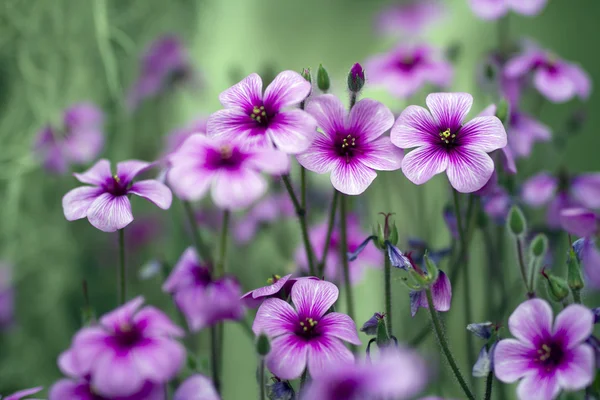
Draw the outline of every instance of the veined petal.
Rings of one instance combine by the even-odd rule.
[[[360,161],[367,166],[376,170],[385,170],[390,171],[400,169],[402,165],[402,161],[404,157],[404,152],[399,148],[393,145],[389,137],[386,136],[378,138],[377,140],[365,144],[365,148],[361,156]]]
[[[100,324],[107,329],[115,330],[124,325],[131,324],[137,311],[143,304],[145,300],[143,296],[137,296],[137,297],[129,301],[123,305],[100,318]]]
[[[507,383],[512,383],[524,376],[530,371],[530,366],[533,360],[532,355],[535,359],[536,350],[527,346],[516,339],[503,339],[497,343],[494,353],[494,371],[497,378],[501,381]]]
[[[588,338],[592,334],[594,325],[594,314],[587,308],[578,304],[572,304],[560,312],[556,318],[554,326],[554,338],[560,338],[563,346],[570,349],[578,346]]]
[[[338,288],[332,283],[325,281],[307,279],[297,280],[292,287],[291,294],[292,301],[296,307],[300,319],[309,318],[320,319],[335,302],[338,298],[339,292]]]
[[[76,188],[70,191],[63,197],[62,202],[63,210],[65,217],[68,221],[71,221],[87,217],[87,211],[96,198],[103,193],[103,189],[98,187],[87,186]]]
[[[310,100],[306,106],[306,111],[314,117],[318,127],[322,129],[328,136],[333,135],[337,132],[342,132],[345,127],[345,123],[346,111],[344,106],[338,98],[331,94],[325,94]]]
[[[247,207],[260,198],[267,191],[267,184],[264,178],[257,171],[244,168],[232,171],[222,169],[216,172],[211,191],[212,199],[219,208],[231,210],[239,210]]]
[[[267,134],[278,149],[289,154],[298,154],[308,149],[313,141],[316,134],[316,121],[312,116],[303,110],[295,109],[277,113],[269,122]]]
[[[561,226],[569,233],[582,237],[590,237],[598,231],[598,218],[595,213],[583,208],[570,208],[561,211],[560,218]]]
[[[447,275],[443,271],[439,271],[439,274],[438,278],[431,288],[434,306],[435,309],[440,312],[444,312],[450,310],[451,303],[452,297],[452,290],[450,281]]]
[[[255,106],[260,105],[262,97],[262,81],[259,75],[255,73],[252,73],[241,81],[223,92],[219,96],[219,100],[224,107],[229,108],[240,108],[246,111],[251,110]]]
[[[467,93],[430,93],[426,99],[426,103],[438,127],[442,130],[449,129],[453,132],[457,131],[461,127],[462,123],[473,104],[473,99],[471,95]]]
[[[126,226],[132,222],[133,218],[130,201],[126,196],[115,196],[109,193],[103,193],[95,199],[88,209],[87,216],[90,223],[95,227],[105,232],[113,232]]]
[[[266,363],[269,370],[279,378],[288,380],[298,378],[302,373],[306,367],[307,363],[308,342],[292,334],[287,334],[278,337],[273,340],[271,344],[271,351],[266,358]]]
[[[560,392],[560,387],[557,376],[553,374],[542,374],[537,372],[529,375],[522,379],[517,388],[517,395],[520,400],[554,400]]]
[[[245,161],[260,171],[275,175],[281,175],[289,172],[290,168],[290,163],[289,156],[285,153],[276,149],[260,149],[255,152]]]
[[[298,327],[299,321],[298,313],[286,302],[277,298],[268,298],[262,303],[257,312],[252,328],[253,332],[257,335],[264,333],[270,337],[274,337],[293,332]]]
[[[175,165],[167,171],[167,180],[170,186],[178,197],[182,199],[194,201],[199,200],[207,193],[216,175],[216,171],[192,165]]]
[[[585,100],[589,97],[591,90],[592,85],[591,80],[589,76],[579,65],[573,64],[568,64],[565,68],[565,72],[570,78],[575,85],[575,89],[578,95],[581,99]]]
[[[600,254],[593,241],[594,240],[586,239],[583,246],[581,253],[581,258],[586,279],[587,283],[592,287],[597,289],[600,288]]]
[[[405,109],[392,127],[390,137],[393,144],[403,149],[407,149],[427,145],[435,141],[439,142],[439,128],[432,116],[425,108],[418,106],[410,106]]]
[[[359,339],[356,326],[354,322],[348,315],[336,312],[333,312],[326,315],[318,321],[318,327],[319,331],[326,335],[332,336],[356,345],[361,345],[361,340]]]
[[[317,133],[313,142],[309,148],[304,152],[296,155],[298,162],[307,169],[316,173],[321,174],[329,172],[334,168],[337,163],[338,157],[333,149],[334,143],[331,138],[332,137],[319,133]]]
[[[411,151],[405,155],[402,164],[402,170],[404,174],[409,180],[415,184],[420,185],[430,180],[433,176],[447,170],[449,158],[445,151],[437,146],[427,145]]]
[[[542,57],[539,51],[528,51],[509,60],[505,66],[504,73],[507,78],[518,78],[530,72],[538,59]]]
[[[330,179],[334,188],[343,193],[349,195],[358,195],[364,192],[370,185],[378,174],[372,169],[358,160],[352,160],[348,163],[344,160],[339,158],[331,172]]]
[[[327,370],[327,368],[341,366],[345,364],[351,364],[354,360],[354,356],[350,350],[339,340],[328,335],[325,335],[314,338],[307,342],[308,352],[308,369],[311,376],[316,377]]]
[[[265,134],[266,130],[262,127],[258,126],[248,113],[239,108],[231,108],[217,111],[210,116],[207,122],[207,136],[212,137],[217,137],[228,140],[242,139],[246,144],[260,147],[267,147],[272,146]]]
[[[264,95],[264,104],[267,109],[274,111],[286,107],[298,104],[308,96],[311,90],[311,84],[298,73],[294,71],[288,70],[278,74],[273,81],[266,89]]]
[[[557,72],[551,72],[546,69],[538,69],[534,74],[533,82],[536,89],[550,101],[556,103],[563,103],[575,96],[576,92],[575,84],[570,78],[562,69]]]
[[[536,207],[542,206],[551,200],[555,194],[558,186],[558,180],[547,172],[542,172],[527,180],[523,185],[521,194],[524,202],[531,206]]]
[[[591,384],[594,379],[596,367],[594,360],[594,350],[589,344],[582,344],[574,348],[569,349],[565,355],[565,359],[557,369],[557,375],[558,381],[561,387],[566,390],[575,391],[583,389]]]
[[[496,116],[490,117],[477,117],[466,123],[461,129],[458,138],[462,144],[472,149],[477,149],[488,153],[495,150],[503,148],[507,145],[507,134],[501,121]]]
[[[117,166],[116,174],[124,184],[125,182],[129,183],[138,175],[143,172],[154,164],[148,162],[137,160],[128,160],[118,163]]]
[[[453,187],[458,191],[462,193],[470,193],[481,189],[489,180],[494,170],[494,165],[493,161],[489,155],[482,151],[466,147],[462,147],[449,153],[449,158],[447,170],[448,179]]]
[[[18,391],[4,398],[4,400],[19,400],[25,397],[30,395],[35,394],[43,390],[43,387],[39,387],[31,388]]]
[[[539,340],[543,340],[551,337],[552,330],[553,314],[551,307],[545,300],[539,299],[532,299],[521,303],[509,318],[508,323],[510,332],[518,339],[522,342],[535,346]]]
[[[220,400],[220,397],[215,388],[212,381],[206,376],[199,374],[195,374],[186,379],[179,387],[174,394],[173,400]]]
[[[394,123],[394,116],[387,106],[375,100],[366,98],[357,102],[351,110],[348,119],[347,128],[350,132],[354,132],[358,135],[366,142],[372,141],[378,138],[386,131],[391,128]]]
[[[82,173],[74,173],[73,176],[83,183],[99,186],[105,183],[108,178],[109,180],[112,176],[111,169],[109,161],[105,159],[101,159],[89,169]]]
[[[142,180],[134,183],[129,190],[129,193],[137,195],[150,201],[162,209],[166,210],[171,206],[172,200],[172,194],[169,188],[162,183],[156,180]]]
[[[570,190],[573,196],[586,207],[594,209],[600,208],[600,173],[589,173],[585,174],[581,174],[572,179]]]

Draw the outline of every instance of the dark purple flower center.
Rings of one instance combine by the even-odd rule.
[[[117,345],[122,348],[129,348],[134,346],[140,342],[143,338],[141,332],[137,328],[137,327],[128,323],[122,323],[119,327],[115,332],[114,337]]]
[[[206,160],[206,164],[211,168],[217,169],[221,168],[232,169],[237,169],[247,156],[238,149],[227,145],[223,145],[219,150],[211,149],[207,151]]]
[[[269,119],[273,116],[265,109],[264,105],[257,106],[255,105],[251,111],[250,114],[251,119],[252,119],[259,125],[264,127],[268,126]]]
[[[414,55],[407,55],[398,60],[397,64],[396,64],[399,69],[405,72],[409,72],[411,71],[422,62],[423,57],[418,53]]]
[[[195,265],[191,270],[192,275],[194,279],[194,283],[196,286],[200,286],[204,287],[211,283],[212,279],[211,278],[210,271],[206,268],[201,266]]]
[[[442,145],[443,145],[447,148],[451,148],[455,146],[457,137],[457,132],[452,132],[450,128],[448,128],[445,130],[440,132],[439,135]]]
[[[562,347],[560,343],[554,342],[547,342],[549,343],[544,343],[538,348],[537,353],[536,361],[543,366],[547,370],[551,370],[555,368],[561,364],[564,358],[564,352]]]
[[[104,185],[104,189],[115,196],[123,196],[127,194],[128,190],[129,182],[125,182],[116,174],[109,178]]]
[[[346,163],[350,163],[352,158],[359,153],[358,147],[360,143],[357,143],[357,137],[351,134],[342,134],[338,133],[336,136],[336,140],[334,145],[337,151],[339,156],[346,158]]]
[[[297,335],[302,336],[308,338],[314,337],[319,335],[316,329],[318,322],[319,321],[312,318],[306,318],[303,320],[299,321],[299,323],[297,331]]]
[[[346,378],[334,383],[331,387],[330,390],[331,399],[340,400],[351,399],[355,398],[358,394],[358,389],[360,385],[355,377],[348,377]]]

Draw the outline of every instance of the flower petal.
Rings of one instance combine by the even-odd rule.
[[[489,180],[494,170],[494,163],[490,156],[480,150],[464,146],[449,153],[449,158],[447,170],[448,179],[453,187],[458,191],[462,193],[470,193],[481,189]]]
[[[316,121],[311,115],[302,110],[296,109],[277,113],[269,122],[267,134],[278,149],[289,154],[298,154],[308,149],[314,139],[316,132]]]
[[[507,3],[511,6],[514,11],[521,14],[529,16],[534,16],[540,13],[545,6],[548,0],[509,0]]]
[[[133,322],[142,333],[148,336],[177,337],[183,337],[185,334],[184,330],[172,322],[167,315],[157,308],[152,306],[146,306],[136,313],[133,318]]]
[[[452,297],[452,290],[450,281],[447,275],[443,271],[439,271],[439,275],[437,281],[431,286],[433,299],[435,309],[440,312],[444,312],[450,310],[451,303]]]
[[[594,359],[594,351],[592,347],[587,344],[583,344],[571,349],[564,355],[565,359],[557,369],[557,377],[561,388],[571,391],[575,391],[583,389],[591,384],[594,379],[596,366]]]
[[[178,197],[182,199],[194,201],[199,200],[207,193],[215,177],[216,171],[205,168],[197,165],[186,163],[176,163],[167,171],[167,179],[169,185]]]
[[[195,374],[186,379],[179,387],[174,394],[173,400],[221,400],[213,384],[212,380],[205,376],[200,374]]]
[[[487,153],[507,146],[507,134],[501,121],[496,116],[491,117],[477,117],[468,122],[461,128],[458,139],[461,141],[459,142],[472,149],[478,149]]]
[[[552,72],[542,67],[535,72],[533,82],[536,89],[550,101],[556,103],[563,103],[575,96],[576,92],[575,84],[565,72],[564,69],[559,69],[555,72]]]
[[[373,169],[390,171],[400,169],[402,165],[402,161],[404,157],[403,150],[393,145],[389,137],[385,136],[386,137],[381,137],[369,143],[365,143],[364,149],[360,159],[363,164]]]
[[[564,347],[571,348],[576,347],[588,338],[592,333],[594,325],[594,314],[587,308],[578,304],[572,304],[560,312],[556,318],[554,326],[554,337],[560,340]]]
[[[217,137],[228,140],[234,140],[239,139],[244,141],[244,143],[250,147],[270,147],[272,146],[266,132],[265,128],[257,125],[256,121],[252,120],[249,114],[238,108],[218,110],[210,116],[207,122],[207,135],[210,137]]]
[[[430,144],[435,141],[439,143],[439,128],[432,116],[425,108],[418,106],[408,106],[401,114],[393,126],[390,135],[392,143],[397,146],[404,149],[408,149]]]
[[[351,110],[349,116],[347,126],[348,131],[354,132],[362,138],[366,143],[374,140],[381,136],[384,132],[390,129],[394,123],[394,116],[388,107],[376,100],[366,98],[357,102]]]
[[[595,213],[584,208],[569,208],[561,211],[560,218],[561,225],[563,229],[572,234],[582,237],[590,237],[598,231],[598,218]]]
[[[242,168],[237,170],[230,170],[222,169],[216,172],[211,191],[213,201],[219,208],[231,210],[239,210],[247,207],[260,198],[267,191],[267,184],[263,177],[255,170]]]
[[[89,129],[79,129],[70,133],[70,137],[66,138],[63,144],[64,148],[65,156],[76,163],[85,164],[94,160],[101,151],[104,145],[104,136],[102,132],[99,128],[94,127]]]
[[[508,323],[509,329],[513,336],[514,336],[522,342],[534,346],[540,341],[551,337],[552,330],[553,314],[551,307],[545,300],[539,299],[532,299],[521,303],[509,318]]]
[[[112,232],[124,228],[133,221],[133,217],[130,202],[127,196],[115,196],[109,193],[103,193],[95,199],[93,203],[89,207],[87,215],[89,222],[96,228],[105,232]]]
[[[581,253],[581,258],[586,279],[587,283],[592,287],[597,289],[600,288],[600,253],[592,240],[586,239]]]
[[[122,354],[111,352],[104,352],[96,359],[91,376],[91,383],[97,392],[105,397],[113,397],[133,395],[143,387],[144,381],[144,377],[140,375],[132,360],[129,357],[128,353]]]
[[[473,103],[473,99],[471,95],[467,93],[430,93],[426,99],[426,103],[438,127],[442,130],[449,129],[454,132],[461,128],[462,122],[471,108]]]
[[[332,336],[356,345],[361,345],[361,340],[359,339],[356,326],[354,322],[348,315],[336,312],[333,312],[326,315],[318,321],[318,330],[326,335]]]
[[[350,350],[339,340],[328,335],[324,335],[312,339],[307,342],[308,352],[308,369],[311,376],[317,377],[329,368],[342,366],[345,364],[351,364],[354,360],[354,356]]]
[[[135,177],[143,172],[154,165],[151,163],[139,160],[127,160],[117,164],[117,169],[116,174],[122,182],[131,182]]]
[[[63,210],[65,217],[68,221],[72,221],[87,217],[87,212],[91,205],[97,197],[103,193],[103,189],[98,187],[85,186],[83,187],[76,188],[70,191],[63,197],[62,202]]]
[[[132,323],[134,316],[138,310],[143,304],[145,300],[143,296],[138,296],[100,318],[100,324],[105,328],[111,330],[118,330],[121,326]]]
[[[288,334],[274,339],[271,344],[271,352],[267,355],[266,360],[267,367],[273,374],[282,379],[291,380],[299,377],[306,367],[307,362],[308,342],[292,334]]]
[[[263,333],[271,337],[274,337],[293,332],[298,327],[299,321],[298,313],[286,302],[277,298],[269,298],[262,303],[257,312],[252,328],[253,332],[257,335]]]
[[[539,51],[536,50],[532,51],[528,51],[513,58],[508,61],[504,69],[504,73],[507,78],[518,78],[530,72],[533,68],[535,64],[539,59],[544,57]]]
[[[273,81],[266,89],[264,95],[264,104],[267,109],[271,111],[275,111],[288,106],[296,105],[308,97],[311,90],[311,84],[298,73],[294,71],[288,70],[278,74]]]
[[[333,150],[334,144],[330,136],[319,133],[317,133],[311,146],[304,152],[296,155],[298,162],[307,169],[316,173],[321,174],[329,172],[333,169],[337,162],[338,156]]]
[[[377,176],[376,172],[361,162],[357,160],[350,161],[349,163],[342,159],[338,159],[331,173],[330,178],[331,182],[335,189],[347,195],[358,195],[364,192],[370,185]]]
[[[322,129],[327,135],[334,135],[335,133],[344,131],[346,111],[344,106],[338,98],[331,94],[325,94],[312,99],[306,104],[306,111],[314,117],[318,127]]]
[[[335,302],[338,298],[339,292],[338,288],[332,283],[325,281],[320,281],[309,279],[297,280],[291,291],[291,297],[298,313],[300,319],[309,318],[320,319]]]
[[[78,179],[80,182],[93,185],[99,186],[105,183],[107,179],[111,179],[112,175],[111,169],[109,161],[105,159],[101,159],[89,169],[82,173],[73,173],[74,177]]]
[[[428,181],[435,175],[445,171],[448,166],[448,153],[436,146],[426,145],[411,151],[405,155],[402,164],[402,170],[404,174],[409,180],[415,184],[420,185]]]
[[[542,172],[529,179],[523,183],[521,195],[525,203],[534,207],[539,207],[545,204],[551,200],[555,194],[558,186],[558,180],[547,172]]]
[[[184,365],[186,354],[184,346],[178,342],[172,339],[157,337],[159,338],[147,338],[141,343],[135,346],[130,355],[132,369],[136,369],[138,373],[146,380],[159,383],[165,383],[174,378]]]
[[[512,383],[531,372],[531,365],[535,357],[535,350],[515,339],[503,339],[497,343],[494,353],[494,371],[497,378],[501,381],[507,383]]]
[[[172,202],[172,194],[169,188],[162,183],[156,180],[142,180],[134,183],[129,190],[129,193],[137,195],[150,201],[163,210],[169,209]]]
[[[245,111],[252,110],[253,107],[261,104],[262,94],[262,81],[259,75],[255,73],[252,73],[241,81],[223,92],[219,96],[219,100],[224,107],[229,108],[240,108]]]
[[[581,99],[585,100],[589,97],[591,90],[591,80],[588,74],[579,66],[575,64],[570,64],[564,68],[567,70],[565,72],[570,78],[574,83],[576,92]]]
[[[560,386],[556,375],[552,374],[541,374],[536,372],[528,375],[523,379],[517,387],[517,395],[520,400],[554,400],[560,392]]]
[[[600,173],[590,173],[578,175],[572,179],[570,190],[573,196],[578,200],[586,207],[594,209],[600,208]]]
[[[289,172],[290,168],[290,163],[289,156],[284,152],[274,149],[256,150],[249,158],[245,161],[260,171],[275,175],[281,175]]]
[[[27,396],[40,392],[44,388],[41,386],[38,387],[21,390],[10,395],[3,399],[6,400],[19,400]]]
[[[505,15],[508,11],[509,7],[507,1],[485,0],[469,0],[469,3],[474,14],[478,17],[484,20],[495,20]]]

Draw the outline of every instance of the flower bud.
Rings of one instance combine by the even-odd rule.
[[[481,350],[475,363],[472,370],[472,375],[475,377],[482,378],[486,377],[490,372],[492,368],[492,363],[490,354],[487,349],[487,346],[484,345]]]
[[[526,220],[522,212],[519,207],[514,206],[509,210],[508,221],[508,226],[509,230],[512,234],[516,236],[520,236],[524,234],[526,230]]]
[[[509,104],[503,97],[497,105],[496,116],[504,125],[508,119],[510,109],[509,108]]]
[[[385,249],[386,245],[385,244],[385,233],[384,226],[378,223],[377,226],[377,230],[375,234],[377,236],[377,240],[376,242],[377,246],[381,249]]]
[[[318,69],[317,76],[317,85],[319,89],[323,92],[327,92],[329,90],[330,86],[330,81],[329,76],[325,68],[320,64]]]
[[[553,300],[557,302],[561,302],[568,297],[570,292],[569,287],[565,279],[558,277],[548,272],[544,269],[542,269],[541,273],[547,282],[547,289],[548,293]]]
[[[377,334],[378,321],[384,318],[384,314],[380,313],[374,313],[374,314],[370,319],[366,321],[360,329],[360,331],[365,333],[365,334],[373,336]]]
[[[434,261],[430,258],[428,253],[426,252],[424,256],[425,266],[427,270],[427,275],[431,284],[437,281],[439,274],[439,270],[437,266]]]
[[[579,262],[574,250],[572,248],[569,252],[567,264],[568,269],[567,276],[567,282],[570,289],[574,291],[581,291],[584,287],[584,282],[581,274],[581,270]]]
[[[365,83],[365,76],[364,71],[362,67],[359,63],[355,63],[352,67],[348,75],[348,81],[347,79],[348,88],[351,92],[356,93],[360,92],[363,87]]]
[[[487,340],[491,338],[494,331],[495,327],[493,323],[488,321],[489,322],[477,323],[472,323],[467,326],[467,330],[474,334],[476,336],[482,339]]]
[[[399,237],[397,226],[396,227],[395,223],[392,223],[388,240],[393,246],[397,245],[398,241],[398,235]]]
[[[377,323],[376,340],[377,345],[380,349],[389,345],[393,342],[391,338],[388,334],[387,328],[385,322],[385,318],[381,317],[383,318],[378,319]]]
[[[537,234],[531,242],[529,249],[532,256],[537,258],[542,257],[546,253],[548,246],[548,240],[545,234]]]
[[[293,388],[288,381],[284,381],[274,377],[273,379],[272,377],[273,383],[267,385],[268,392],[267,395],[269,400],[292,400],[297,399]]]
[[[256,348],[257,354],[258,354],[263,357],[267,355],[270,351],[271,347],[269,339],[265,334],[261,333],[258,337],[256,341]]]
[[[301,76],[307,81],[311,83],[312,83],[311,69],[309,68],[304,68],[301,72]]]

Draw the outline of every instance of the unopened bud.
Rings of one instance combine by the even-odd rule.
[[[584,282],[581,274],[581,270],[579,262],[574,250],[570,249],[567,264],[568,269],[567,276],[567,282],[570,289],[574,291],[581,291],[584,287]]]
[[[496,116],[504,125],[508,119],[510,108],[509,110],[509,105],[506,99],[502,98],[498,104],[497,105]]]
[[[569,293],[569,287],[565,279],[556,276],[550,273],[543,269],[541,273],[547,282],[547,289],[548,293],[553,300],[557,302],[561,302],[568,297]]]
[[[326,92],[329,90],[330,86],[330,81],[329,76],[325,68],[324,68],[322,64],[320,64],[318,69],[317,76],[317,83],[318,87],[322,92]]]
[[[427,270],[427,275],[431,284],[437,281],[439,274],[439,270],[437,266],[434,261],[430,258],[428,252],[426,252],[424,256],[425,266]]]
[[[364,71],[362,67],[359,63],[355,63],[352,67],[348,75],[348,80],[347,82],[349,90],[354,93],[358,93],[363,87],[365,83],[365,76]]]
[[[385,318],[378,318],[377,325],[377,331],[376,341],[377,345],[380,349],[389,345],[393,342],[391,338],[388,334],[387,328],[385,322]]]
[[[509,210],[508,221],[508,226],[509,230],[512,234],[516,236],[520,236],[524,234],[526,230],[526,220],[522,212],[519,207],[514,206]]]
[[[301,72],[301,76],[307,81],[312,83],[311,69],[309,68],[304,68]]]
[[[259,355],[264,357],[265,356],[270,352],[271,348],[270,342],[268,337],[264,334],[260,334],[257,339],[256,342],[256,350]]]
[[[537,258],[542,257],[546,253],[548,246],[548,240],[545,234],[537,234],[531,242],[529,249],[532,256]]]

